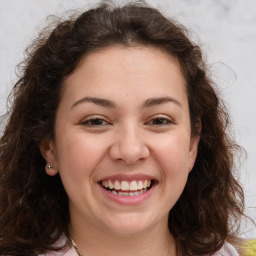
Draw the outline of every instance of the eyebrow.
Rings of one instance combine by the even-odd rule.
[[[93,97],[84,97],[75,102],[71,107],[71,109],[80,104],[85,103],[93,103],[100,106],[105,107],[113,108],[117,108],[117,105],[112,101],[105,99]],[[142,105],[141,107],[144,108],[151,107],[167,103],[173,103],[180,107],[182,107],[181,103],[178,101],[170,97],[158,97],[154,98],[150,98],[145,101]]]
[[[73,104],[71,108],[72,108],[80,104],[90,102],[88,103],[93,103],[95,104],[103,107],[116,108],[116,104],[113,102],[109,100],[100,98],[90,97],[85,97],[77,101]]]
[[[142,104],[142,108],[148,107],[152,107],[158,105],[167,103],[171,103],[170,102],[175,104],[180,107],[182,107],[181,103],[175,99],[170,97],[158,97],[156,98],[152,98],[148,99]]]

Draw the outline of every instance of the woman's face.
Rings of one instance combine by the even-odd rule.
[[[58,170],[69,199],[71,223],[85,223],[96,228],[122,234],[131,234],[146,230],[150,228],[167,226],[169,212],[180,196],[186,183],[189,173],[193,166],[197,153],[198,137],[191,138],[191,132],[188,103],[185,86],[185,81],[175,60],[156,49],[143,47],[129,48],[116,46],[93,53],[84,57],[73,73],[65,79],[62,97],[56,115],[55,140],[41,146],[42,153],[49,163],[53,163],[53,169],[47,169],[48,174],[54,175]]]

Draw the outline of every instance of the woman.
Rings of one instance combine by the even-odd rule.
[[[243,190],[232,174],[234,151],[237,147],[227,132],[229,119],[224,106],[214,90],[199,48],[188,39],[184,28],[152,8],[137,4],[130,4],[120,8],[103,5],[61,22],[51,31],[45,30],[29,49],[29,54],[23,66],[23,73],[13,90],[13,102],[1,140],[0,221],[0,255],[7,255],[125,255],[238,255],[233,246],[227,242],[234,235],[243,211]]]

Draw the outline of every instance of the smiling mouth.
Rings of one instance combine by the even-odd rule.
[[[123,180],[124,181],[118,181],[104,180],[100,182],[100,185],[105,189],[115,195],[120,196],[137,196],[142,194],[151,189],[154,183],[154,181],[152,180],[144,180],[134,181],[136,180],[131,181],[127,181]]]

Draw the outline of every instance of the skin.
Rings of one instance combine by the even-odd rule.
[[[176,61],[157,49],[144,47],[130,47],[114,46],[90,54],[84,57],[71,75],[66,78],[61,100],[56,114],[55,135],[55,140],[43,140],[40,147],[41,151],[47,162],[54,164],[52,169],[45,168],[49,176],[59,173],[69,198],[70,214],[70,230],[71,236],[86,255],[176,255],[174,240],[168,229],[168,214],[180,196],[183,190],[196,157],[199,137],[191,137],[189,110],[184,78]],[[98,182],[112,175],[122,175],[132,178],[138,174],[153,177],[155,185],[150,196],[138,203],[124,204],[115,201],[104,194]],[[108,105],[105,101],[88,101],[88,97],[107,100]],[[161,99],[157,101],[151,99]]]

